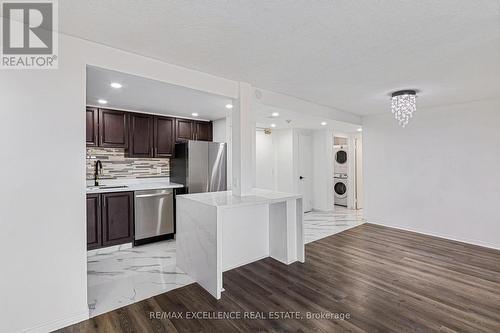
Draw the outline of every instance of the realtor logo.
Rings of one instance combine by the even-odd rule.
[[[20,69],[44,69],[57,68],[57,47],[58,43],[57,28],[57,3],[54,1],[46,0],[42,1],[38,0],[24,1],[12,0],[2,2],[2,54],[1,68]]]

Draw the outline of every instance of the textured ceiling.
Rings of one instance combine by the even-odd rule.
[[[424,107],[458,103],[472,100],[498,98],[500,93],[500,0],[422,0],[416,1],[388,0],[337,0],[321,1],[299,0],[268,1],[258,0],[167,1],[65,0],[59,2],[62,32],[118,48],[231,79],[250,82],[254,86],[286,94],[362,115],[384,112],[389,108],[388,95],[391,91],[403,88],[416,88],[422,91],[417,103]]]
[[[87,105],[99,106],[98,99],[104,99],[109,103],[104,107],[127,110],[192,118],[192,113],[198,113],[200,119],[209,120],[214,120],[226,117],[226,104],[232,103],[231,99],[191,89],[132,75],[90,66],[87,66],[87,85],[86,95]],[[122,84],[122,89],[114,89],[110,85],[113,81]]]

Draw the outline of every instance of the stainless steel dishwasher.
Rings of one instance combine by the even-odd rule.
[[[174,228],[174,217],[173,200],[174,196],[173,189],[164,189],[160,190],[135,191],[135,230],[134,243],[138,245],[152,241],[169,238],[173,238]]]

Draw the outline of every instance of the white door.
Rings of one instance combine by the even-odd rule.
[[[298,178],[299,176],[298,185],[299,191],[303,198],[303,208],[304,212],[312,211],[312,160],[313,156],[312,151],[312,139],[311,135],[300,133],[298,136]]]

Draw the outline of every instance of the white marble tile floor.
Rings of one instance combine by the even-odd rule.
[[[191,278],[176,267],[175,240],[170,240],[121,250],[111,253],[104,253],[88,256],[88,273],[88,297],[90,318],[98,315],[139,301],[194,282]]]
[[[335,210],[331,212],[317,212],[315,211],[304,214],[305,244],[309,243],[341,232],[365,223],[363,217],[362,210],[352,210],[339,206],[335,206]]]

